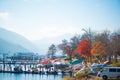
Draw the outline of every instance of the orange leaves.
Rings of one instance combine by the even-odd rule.
[[[78,54],[78,49],[75,49],[73,52],[73,54]]]
[[[95,56],[106,55],[107,54],[107,50],[105,46],[99,41],[94,42],[91,44],[90,40],[86,39],[82,41],[81,41],[78,46],[78,53],[82,55],[83,57],[87,57],[93,55],[91,56]]]
[[[97,41],[93,43],[92,45],[91,52],[92,57],[93,56],[106,55],[107,53],[106,47],[99,41]]]
[[[82,55],[83,57],[87,57],[91,55],[90,51],[91,49],[91,45],[90,40],[86,39],[82,41],[78,44],[78,53]]]

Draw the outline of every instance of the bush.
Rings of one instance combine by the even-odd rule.
[[[71,77],[65,77],[61,80],[71,80]]]
[[[98,59],[96,58],[92,58],[91,57],[91,61],[88,61],[91,62],[92,61],[92,63],[94,63],[98,62]]]
[[[85,78],[89,78],[91,77],[86,74],[80,73],[81,74],[77,74],[75,77],[76,80],[81,80],[79,79],[84,80]]]
[[[115,67],[120,67],[120,63],[113,62],[110,66]]]

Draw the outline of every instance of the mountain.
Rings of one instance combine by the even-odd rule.
[[[16,48],[16,51],[20,51],[21,49],[21,52],[27,51],[32,52],[38,52],[37,47],[36,49],[35,44],[34,46],[32,42],[31,42],[23,36],[19,34],[5,29],[1,28],[0,29],[0,40],[1,38],[0,46],[1,50],[3,48],[1,47],[6,47],[8,48],[5,48],[9,50],[10,48],[11,52],[15,51]],[[16,47],[14,50],[9,47],[11,46],[12,47]]]
[[[38,47],[38,49],[42,50],[39,52],[43,54],[47,53],[48,49],[51,44],[53,44],[57,45],[61,43],[63,39],[64,41],[64,39],[68,40],[74,35],[71,34],[65,34],[60,36],[49,38],[45,38],[38,40],[32,42]]]
[[[13,43],[11,43],[2,39],[0,39],[0,51],[1,55],[3,53],[10,53],[8,54],[13,55],[15,51],[16,52],[29,52],[29,50],[28,50],[23,47],[19,45],[17,45]]]

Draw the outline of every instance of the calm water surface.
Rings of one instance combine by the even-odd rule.
[[[25,74],[21,73],[21,74],[7,73],[0,73],[0,80],[62,80],[62,75],[60,74],[54,76],[54,75],[38,74]]]

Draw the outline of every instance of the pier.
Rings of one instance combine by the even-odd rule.
[[[44,66],[36,65],[36,62],[30,61],[26,61],[24,64],[23,61],[0,61],[0,73],[12,73],[19,74],[17,73],[22,74],[39,74],[43,75],[41,74],[51,75],[55,75],[62,74],[63,76],[66,75],[71,75],[70,71],[66,71],[66,72],[62,70],[59,69],[59,70],[55,68],[56,67],[52,65],[48,67],[48,65]],[[16,70],[15,72],[15,68],[16,66],[20,67],[21,70]]]

